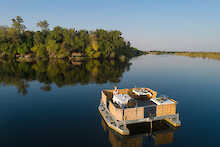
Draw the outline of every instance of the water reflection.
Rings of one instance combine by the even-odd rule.
[[[117,83],[120,82],[120,79],[125,71],[128,71],[131,64],[128,61],[124,62],[113,60],[106,60],[102,61],[98,60],[90,60],[81,62],[79,61],[73,62],[69,62],[62,60],[52,60],[48,61],[39,61],[32,63],[21,62],[11,61],[0,61],[0,84],[4,86],[14,86],[17,88],[18,92],[23,94],[23,95],[27,94],[27,90],[29,86],[29,82],[33,81],[37,81],[44,84],[40,89],[44,91],[51,91],[51,84],[55,83],[59,88],[66,85],[85,84],[94,83],[101,84],[109,82]]]
[[[122,136],[113,130],[109,128],[106,124],[102,118],[101,123],[103,129],[107,134],[108,132],[108,138],[113,147],[131,147],[129,146],[141,147],[147,144],[151,146],[165,144],[169,144],[173,142],[174,140],[174,133],[176,129],[170,126],[164,121],[157,121],[153,123],[153,129],[151,130],[148,123],[141,124],[130,126],[132,125],[128,126],[130,131],[132,132],[132,135],[128,136]]]

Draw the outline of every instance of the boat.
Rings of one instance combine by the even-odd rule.
[[[165,120],[170,124],[175,127],[180,127],[181,123],[179,119],[179,113],[176,112],[176,108],[177,102],[169,97],[157,97],[157,92],[149,88],[137,88],[123,89],[119,89],[116,87],[113,89],[106,89],[101,91],[101,97],[100,104],[98,109],[103,119],[109,127],[117,132],[122,135],[129,135],[130,133],[127,125],[142,123],[148,122],[152,128],[152,122],[159,120]]]

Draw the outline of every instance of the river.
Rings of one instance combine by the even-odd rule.
[[[5,147],[18,146],[26,147],[35,146],[44,147],[53,146],[112,146],[116,147],[127,146],[170,146],[168,147],[177,146],[219,146],[220,116],[220,61],[211,59],[194,58],[170,55],[146,55],[135,58],[125,63],[114,61],[100,61],[94,60],[87,62],[75,62],[71,64],[61,61],[41,61],[34,63],[21,63],[5,61],[0,63],[0,139],[1,137],[0,145]],[[97,110],[101,97],[100,90],[112,88],[116,84],[119,88],[148,87],[155,90],[160,94],[165,94],[178,101],[177,110],[180,115],[182,126],[176,129],[166,125],[159,128],[159,124],[153,124],[157,127],[150,137],[147,133],[135,134],[128,137],[124,137],[119,135],[107,127]]]

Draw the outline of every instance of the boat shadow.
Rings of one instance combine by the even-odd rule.
[[[175,128],[169,125],[166,121],[162,120],[153,122],[153,126],[151,130],[150,125],[149,123],[142,123],[130,125],[127,125],[128,128],[130,132],[130,135],[128,136],[123,136],[108,127],[104,120],[101,117],[101,124],[105,133],[109,134],[108,135],[109,140],[112,145],[112,146],[117,147],[130,146],[141,147],[146,144],[154,146],[154,145],[169,144],[173,142],[174,140],[174,132],[179,128]]]

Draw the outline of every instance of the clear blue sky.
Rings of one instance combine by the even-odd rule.
[[[37,30],[35,23],[43,19],[47,19],[51,27],[58,25],[65,27],[73,27],[79,29],[86,29],[93,30],[97,28],[102,28],[110,30],[115,29],[122,31],[125,38],[131,41],[133,46],[137,47],[143,50],[156,49],[175,49],[184,50],[188,49],[205,50],[214,49],[220,51],[220,0],[0,0],[0,25],[11,25],[10,19],[18,15],[22,16],[28,29]]]

